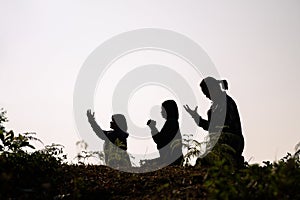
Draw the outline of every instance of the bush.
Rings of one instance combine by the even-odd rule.
[[[63,146],[56,144],[48,145],[42,150],[27,153],[26,148],[35,148],[29,143],[33,139],[37,139],[31,134],[21,134],[16,137],[12,131],[6,131],[2,123],[7,121],[4,111],[0,111],[0,130],[1,144],[0,155],[0,199],[98,199],[102,198],[109,199],[221,199],[300,199],[300,175],[299,144],[295,147],[295,155],[289,154],[280,160],[272,163],[266,160],[262,165],[245,163],[237,169],[235,162],[231,160],[232,149],[225,145],[219,145],[199,163],[194,167],[190,166],[186,167],[170,166],[153,172],[142,174],[134,174],[117,171],[105,166],[93,165],[87,165],[83,162],[95,153],[89,152],[78,158],[80,165],[73,165],[64,163],[66,157],[63,152]],[[194,155],[200,152],[195,147],[189,155]]]

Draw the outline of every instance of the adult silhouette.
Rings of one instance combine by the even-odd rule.
[[[200,86],[203,93],[206,97],[212,101],[212,104],[210,108],[207,113],[208,119],[206,120],[201,117],[197,112],[198,106],[195,107],[195,109],[192,109],[187,105],[184,106],[185,110],[190,114],[198,126],[202,127],[202,128],[210,133],[221,131],[221,135],[218,142],[219,143],[227,144],[235,150],[236,159],[240,159],[244,148],[244,139],[241,126],[240,118],[237,106],[234,100],[227,94],[225,90],[228,90],[228,82],[225,80],[217,80],[212,77],[207,77],[201,81]],[[220,116],[222,116],[222,111],[225,118],[224,124],[218,124],[223,120],[216,119]],[[214,116],[214,119],[211,117]],[[226,111],[226,113],[223,112]]]
[[[160,158],[161,162],[166,163],[172,165],[181,165],[183,160],[182,147],[182,139],[179,126],[178,119],[179,117],[177,103],[173,100],[167,100],[162,103],[161,112],[162,117],[167,120],[160,131],[156,127],[156,121],[150,119],[147,123],[151,130],[152,137],[154,141],[157,145],[157,149],[159,150]]]
[[[100,139],[104,140],[104,151],[105,161],[108,166],[115,167],[127,167],[131,166],[129,155],[127,153],[127,139],[129,135],[127,132],[127,125],[126,118],[121,114],[116,114],[112,116],[110,124],[110,128],[113,130],[107,131],[103,130],[97,123],[95,119],[95,113],[90,110],[87,110],[87,114],[88,120],[93,130]]]

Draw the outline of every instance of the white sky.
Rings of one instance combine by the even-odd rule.
[[[161,28],[175,31],[187,36],[199,44],[207,53],[215,65],[220,75],[229,81],[229,93],[236,101],[240,111],[246,144],[244,155],[247,161],[252,158],[251,162],[260,162],[264,160],[274,160],[282,157],[288,152],[293,152],[293,148],[300,140],[299,112],[300,86],[297,81],[300,70],[300,2],[296,0],[281,1],[277,0],[229,1],[177,1],[173,0],[165,1],[70,1],[2,1],[0,3],[0,107],[7,109],[9,121],[8,127],[18,132],[33,131],[45,144],[56,143],[65,145],[70,157],[74,156],[76,151],[75,143],[80,139],[77,134],[73,116],[73,93],[75,81],[81,66],[90,53],[103,42],[115,35],[128,31],[141,28]],[[209,103],[198,106],[203,117],[209,107]],[[205,99],[199,89],[199,97]],[[111,114],[106,112],[105,117]]]

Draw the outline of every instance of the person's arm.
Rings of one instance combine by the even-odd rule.
[[[149,119],[151,120],[148,120],[147,124],[149,127],[151,131],[151,134],[152,136],[157,134],[159,132],[157,128],[156,127],[156,121]]]
[[[184,105],[184,109],[189,113],[194,120],[197,125],[203,128],[203,129],[207,131],[209,127],[209,120],[206,120],[201,117],[197,112],[198,107],[197,105],[193,111],[188,105]],[[208,119],[210,119],[210,116],[208,116]]]
[[[88,112],[87,113],[88,121],[90,124],[93,130],[99,138],[103,139],[104,141],[106,138],[104,134],[104,132],[101,128],[97,123],[95,119],[95,115],[94,117],[95,113],[94,112],[92,113],[90,109],[86,111]]]
[[[198,113],[197,112],[198,107],[197,105],[193,111],[188,105],[185,105],[183,106],[185,110],[189,113],[194,120],[197,125],[199,126],[200,119],[202,119]]]
[[[153,139],[159,149],[162,148],[170,143],[177,133],[179,129],[179,126],[177,121],[167,120],[161,130],[156,134],[152,136]]]
[[[199,116],[200,118],[199,117],[199,122],[198,126],[202,127],[204,130],[208,131],[209,125],[209,121],[204,119]]]
[[[160,144],[163,144],[165,139],[164,137],[165,135],[165,131],[163,131],[163,129],[160,131],[157,130],[157,128],[155,132],[154,135],[152,131],[151,134],[152,132],[152,137],[154,141],[158,146],[160,149],[160,146],[163,146]]]
[[[147,123],[147,124],[151,130],[152,137],[154,141],[157,145],[158,149],[159,149],[163,146],[165,138],[164,137],[164,132],[166,131],[162,131],[163,129],[160,131],[160,133],[156,127],[156,121],[150,119]],[[164,127],[163,128],[166,126],[164,124]]]

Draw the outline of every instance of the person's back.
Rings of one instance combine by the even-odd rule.
[[[182,159],[183,158],[182,153],[182,139],[178,121],[174,119],[167,119],[163,127],[159,133],[160,134],[152,135],[153,139],[157,145],[157,149],[159,150],[160,156],[162,161],[166,161],[171,159],[175,161],[173,162],[171,163],[177,165],[182,163],[178,161],[177,162],[178,158]]]
[[[227,105],[226,111],[226,115],[224,125],[223,132],[229,132],[236,135],[241,136],[242,136],[242,130],[240,118],[236,103],[234,101],[230,96],[226,94],[226,107]]]
[[[235,150],[237,155],[242,155],[243,150],[244,146],[244,141],[241,124],[240,118],[237,106],[233,99],[228,95],[224,92],[225,98],[220,98],[214,101],[211,107],[207,113],[208,117],[207,124],[209,124],[209,128],[204,126],[203,127],[204,129],[209,131],[209,133],[215,133],[221,128],[221,132],[220,141],[217,142],[227,144]],[[212,119],[213,112],[218,113],[222,112],[222,110],[226,112],[224,120]],[[203,124],[204,120],[202,119],[198,124]],[[219,117],[216,113],[214,117]],[[221,122],[224,124],[217,124]]]
[[[242,132],[241,122],[237,106],[233,99],[228,95],[227,96],[226,90],[228,90],[228,82],[225,80],[217,80],[212,77],[207,77],[201,81],[200,86],[203,93],[206,97],[212,101],[212,105],[207,113],[208,119],[203,119],[197,112],[197,105],[194,110],[190,109],[188,105],[184,106],[185,110],[190,114],[198,126],[202,127],[204,130],[208,131],[212,142],[209,143],[215,144],[216,135],[220,134],[219,140],[217,142],[218,147],[227,145],[233,149],[233,157],[238,163],[242,163],[243,161],[242,153],[244,148],[244,138]],[[213,151],[219,149],[210,144],[209,146]]]

